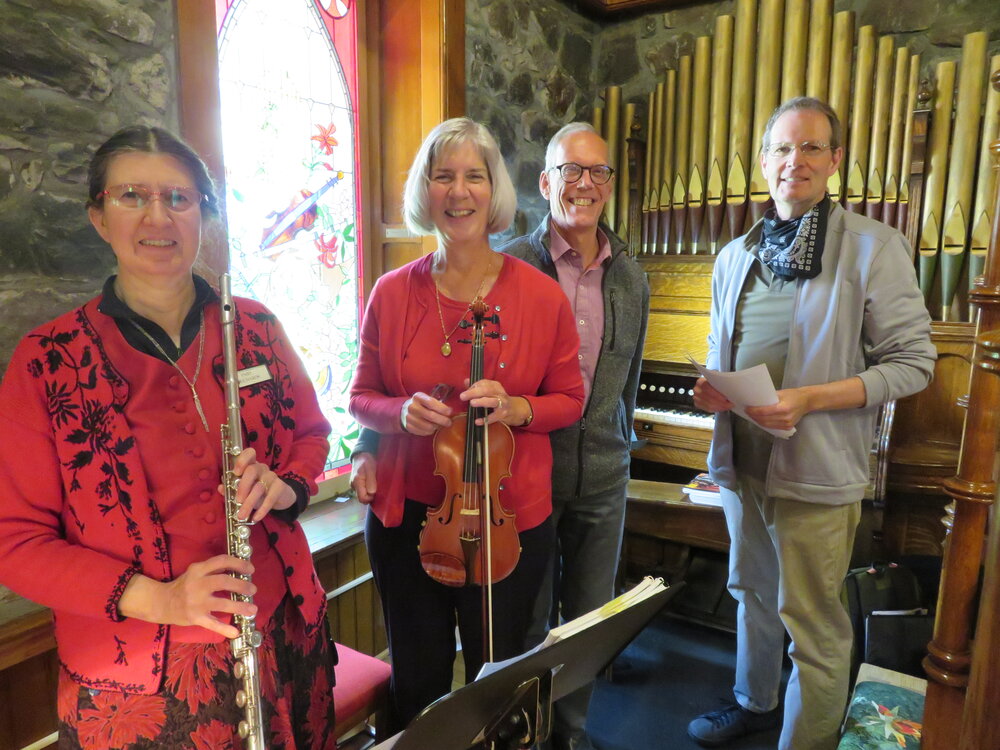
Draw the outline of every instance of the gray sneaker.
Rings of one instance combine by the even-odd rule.
[[[757,713],[744,708],[736,703],[722,709],[701,715],[690,722],[687,730],[689,737],[702,747],[719,747],[731,741],[747,735],[772,729],[778,727],[781,721],[781,712],[779,708],[763,713]]]

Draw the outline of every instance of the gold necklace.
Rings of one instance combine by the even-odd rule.
[[[446,357],[450,356],[452,349],[449,339],[461,324],[465,317],[464,313],[449,333],[444,324],[442,307],[440,300],[440,291],[437,282],[434,281],[436,303],[442,332],[444,338],[444,342],[440,348],[442,356]],[[493,258],[491,257],[486,270],[474,296],[473,301],[480,296],[487,280],[490,276],[493,264]],[[466,312],[471,308],[471,304],[467,307]]]
[[[200,311],[199,338],[199,348],[193,380],[189,379],[174,359],[170,357],[155,339],[140,325],[130,318],[124,318],[152,343],[156,349],[178,372],[190,388],[196,409],[206,432],[211,432],[208,423],[195,387],[196,382],[199,376],[203,358],[205,334],[204,329],[204,308]]]

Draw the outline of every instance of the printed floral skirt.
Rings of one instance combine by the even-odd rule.
[[[165,681],[160,692],[152,696],[87,689],[72,680],[64,670],[60,670],[58,700],[60,750],[111,750],[117,748],[193,748],[197,750],[240,750],[244,745],[236,730],[243,713],[234,700],[240,682],[231,674],[234,660],[228,640],[220,643],[179,643],[168,646]],[[336,655],[325,623],[322,631],[307,637],[300,613],[287,595],[272,618],[259,651],[264,722],[269,748],[288,750],[335,750],[333,689]]]

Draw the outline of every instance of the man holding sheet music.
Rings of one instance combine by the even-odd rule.
[[[730,373],[765,364],[777,389],[777,402],[764,407],[733,403],[702,377],[695,386],[695,405],[716,414],[715,433],[708,461],[710,475],[719,485],[731,540],[729,590],[738,602],[735,704],[692,720],[688,734],[704,747],[716,747],[747,734],[781,725],[781,750],[833,750],[847,698],[852,629],[838,595],[848,567],[868,476],[868,460],[879,404],[920,391],[931,379],[936,351],[930,341],[930,322],[914,274],[909,246],[898,230],[849,212],[826,196],[827,179],[838,169],[843,155],[838,117],[826,103],[803,96],[780,105],[767,124],[760,158],[775,206],[747,234],[732,241],[721,252],[715,264],[707,368]],[[778,705],[785,631],[791,638],[792,671],[785,694],[783,722]],[[743,407],[748,418],[732,416],[731,410]],[[789,438],[776,437],[774,432],[795,429]]]

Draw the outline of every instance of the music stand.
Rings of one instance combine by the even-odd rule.
[[[498,665],[498,669],[437,700],[416,717],[403,732],[376,746],[373,750],[469,750],[474,747],[495,750],[516,750],[529,747],[549,736],[552,702],[591,682],[634,638],[680,588],[681,584],[666,588],[623,610],[609,615],[592,625],[548,645],[544,644],[520,656]]]

